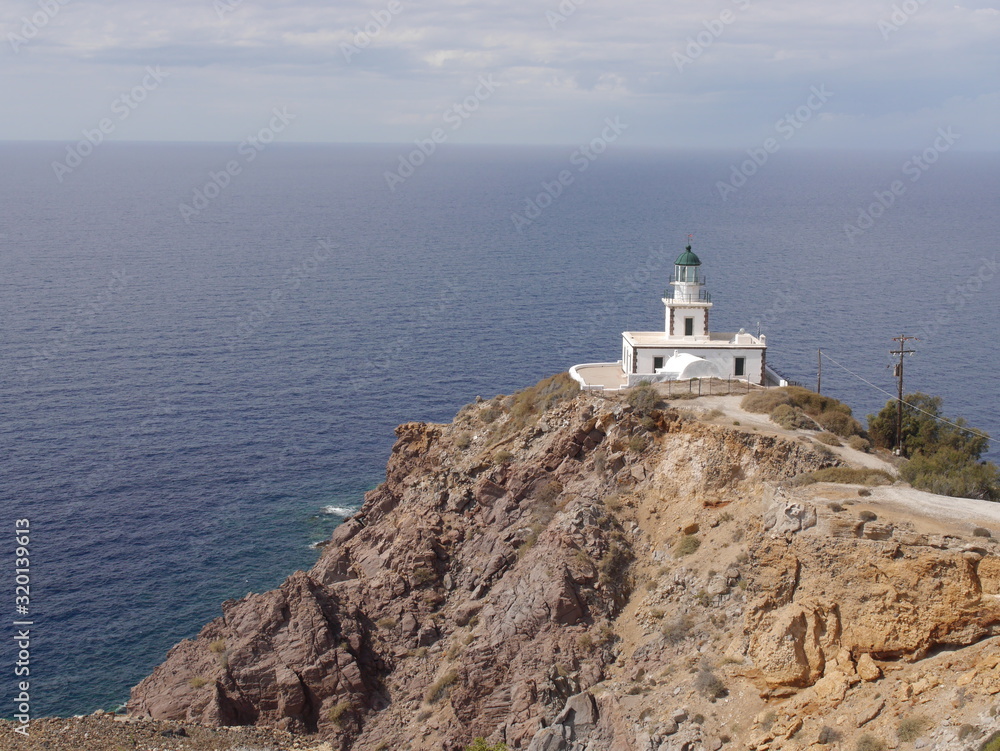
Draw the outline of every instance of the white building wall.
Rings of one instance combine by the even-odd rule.
[[[638,348],[638,374],[649,376],[654,374],[654,358],[662,356],[664,363],[675,353],[686,353],[706,359],[714,365],[723,379],[731,377],[745,379],[757,384],[763,383],[763,369],[764,361],[763,350],[759,348],[711,348],[671,346],[660,348]],[[735,371],[736,357],[745,357],[744,376],[736,376]]]

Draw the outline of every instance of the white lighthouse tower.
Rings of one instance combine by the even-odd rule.
[[[709,311],[712,306],[711,298],[705,289],[705,279],[700,273],[701,262],[689,244],[675,262],[671,288],[662,300],[665,306],[665,331],[669,339],[682,339],[689,342],[695,341],[704,342],[709,340]]]

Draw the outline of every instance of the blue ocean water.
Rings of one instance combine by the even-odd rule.
[[[769,336],[769,362],[789,377],[814,386],[818,348],[882,389],[892,391],[891,336],[920,335],[907,366],[907,389],[941,394],[947,411],[1000,436],[994,339],[998,324],[998,155],[947,153],[915,182],[903,169],[910,154],[781,152],[723,201],[717,185],[746,154],[607,151],[581,171],[569,148],[443,147],[392,191],[384,178],[410,146],[271,145],[251,163],[227,145],[105,143],[59,183],[50,164],[65,157],[64,144],[0,143],[0,462],[5,581],[12,582],[14,518],[31,522],[31,686],[35,714],[70,714],[117,706],[174,644],[220,613],[222,600],[273,587],[292,571],[313,563],[318,542],[381,480],[395,425],[406,420],[446,420],[477,395],[508,393],[578,362],[617,359],[621,330],[662,327],[661,291],[690,232],[714,299],[714,330],[760,329]],[[888,397],[828,363],[823,390],[852,404],[861,416],[878,409]],[[897,179],[907,190],[850,241],[844,228]],[[235,158],[242,169],[217,191],[210,177]],[[574,177],[554,199],[537,198],[565,169]],[[12,714],[14,681],[3,683],[4,717]],[[10,639],[3,638],[0,659],[8,667],[14,658]],[[13,615],[13,584],[1,609]]]

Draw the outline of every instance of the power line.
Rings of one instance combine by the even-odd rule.
[[[911,404],[906,404],[907,407],[960,430],[983,438],[990,439],[988,435],[976,430],[956,424],[936,415]],[[898,396],[874,384],[846,367],[824,352],[822,356],[848,373],[862,381],[876,390],[888,396],[894,400],[898,400]]]

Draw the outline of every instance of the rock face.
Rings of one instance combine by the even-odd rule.
[[[313,569],[293,574],[275,591],[223,604],[223,615],[171,650],[165,662],[133,690],[127,711],[136,716],[219,725],[255,725],[317,735],[338,749],[463,749],[477,737],[535,751],[716,748],[730,742],[730,729],[712,726],[713,702],[726,695],[751,717],[762,713],[762,702],[787,697],[805,712],[840,705],[866,686],[880,687],[888,664],[923,659],[939,648],[975,644],[997,632],[999,564],[992,549],[970,553],[957,543],[932,546],[930,538],[880,519],[876,535],[847,512],[830,512],[810,490],[794,489],[789,479],[838,461],[799,440],[701,423],[664,407],[640,415],[619,398],[579,393],[562,375],[519,394],[468,405],[449,426],[410,423],[399,426],[383,484],[366,495],[362,510],[339,527]],[[746,722],[746,745],[784,749],[803,728],[803,719],[790,715],[775,722]],[[987,685],[973,675],[967,686]]]

